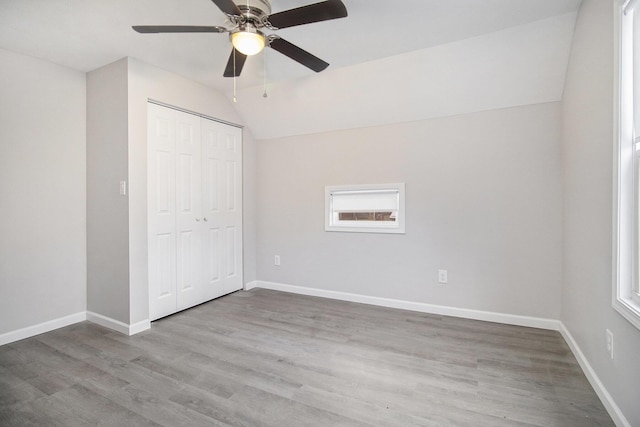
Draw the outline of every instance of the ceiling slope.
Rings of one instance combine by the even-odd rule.
[[[419,120],[523,105],[561,101],[576,15],[571,13],[464,40],[346,67],[330,70],[318,75],[267,85],[268,97],[264,99],[262,86],[246,88],[238,91],[236,108],[257,139],[265,139],[343,129],[364,127]]]

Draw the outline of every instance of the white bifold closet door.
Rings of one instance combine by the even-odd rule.
[[[154,320],[232,292],[242,288],[242,129],[156,104],[148,103],[148,210],[150,319]]]

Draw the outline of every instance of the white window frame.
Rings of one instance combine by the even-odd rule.
[[[640,297],[637,293],[639,277],[640,240],[638,236],[640,229],[640,189],[638,183],[639,154],[636,143],[634,133],[634,114],[639,115],[640,111],[634,113],[633,78],[634,73],[633,56],[633,13],[640,13],[640,0],[623,0],[615,3],[615,25],[616,55],[614,122],[615,135],[614,188],[613,248],[614,260],[613,264],[614,280],[612,304],[614,309],[640,330]],[[640,52],[640,47],[636,47],[636,51]],[[640,105],[635,105],[637,111]]]
[[[325,231],[346,232],[377,233],[382,233],[405,234],[405,183],[389,184],[351,185],[329,186],[325,187]],[[333,201],[333,194],[349,193],[366,195],[378,192],[386,193],[395,192],[397,199],[397,212],[395,221],[350,221],[338,219],[338,212],[334,210]]]

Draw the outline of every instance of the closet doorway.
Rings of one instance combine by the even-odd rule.
[[[148,111],[148,231],[150,318],[154,320],[235,291],[242,288],[242,128],[195,114],[149,102]]]

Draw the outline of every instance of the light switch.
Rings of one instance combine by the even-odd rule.
[[[126,181],[120,181],[120,195],[125,196],[127,193],[127,185]]]

